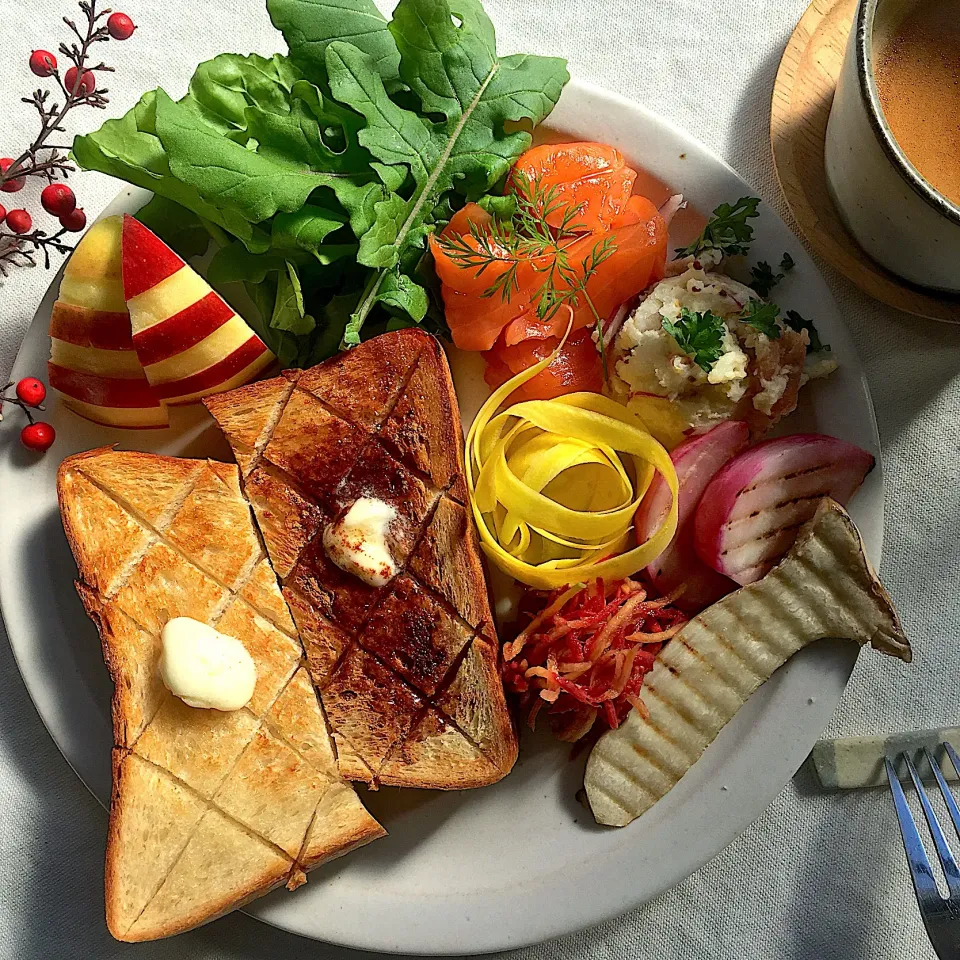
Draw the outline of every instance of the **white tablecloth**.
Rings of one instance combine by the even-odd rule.
[[[933,957],[917,915],[889,798],[882,791],[823,797],[800,776],[788,785],[760,820],[712,862],[663,898],[600,928],[516,954],[524,959],[633,960],[909,960]],[[917,320],[870,302],[831,269],[824,268],[867,366],[885,450],[887,484],[884,576],[914,642],[917,658],[910,669],[863,656],[830,729],[833,734],[879,733],[960,723],[955,648],[960,536],[960,328]],[[767,201],[784,210],[772,170],[768,134],[770,95],[781,52],[806,0],[487,0],[503,49],[567,55],[573,72],[645,103],[689,130],[736,167]],[[114,943],[104,929],[101,885],[105,814],[76,778],[46,733],[23,686],[6,642],[0,646],[0,957],[101,960],[135,955],[143,960],[302,960],[350,953],[294,938],[238,914],[169,942],[132,947]],[[104,48],[116,70],[108,115],[118,115],[158,82],[179,97],[195,64],[223,50],[271,54],[282,41],[270,25],[261,0],[129,1],[124,7],[141,27],[133,41]],[[0,4],[0,89],[3,93],[0,155],[16,154],[34,130],[34,116],[17,98],[33,87],[25,63],[33,47],[56,49],[72,0],[11,0]],[[0,289],[0,372],[6,373],[49,279],[43,271],[20,271]],[[87,173],[72,182],[92,219],[116,191],[115,183]],[[92,128],[104,115],[80,110],[71,133]],[[5,202],[35,196],[0,194]]]

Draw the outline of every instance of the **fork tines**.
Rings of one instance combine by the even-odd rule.
[[[948,895],[945,899],[941,894],[915,820],[909,806],[893,760],[886,758],[885,763],[911,875],[923,920],[932,943],[940,957],[956,957],[960,946],[960,869],[922,782],[920,774],[909,754],[905,752],[898,758],[906,768],[915,787],[946,882]],[[946,782],[937,759],[925,746],[923,754],[936,781],[958,837],[960,839],[960,809]],[[949,743],[944,742],[941,747],[956,771],[960,775],[960,757]]]

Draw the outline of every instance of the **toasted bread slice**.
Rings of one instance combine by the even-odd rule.
[[[462,429],[448,364],[437,340],[410,328],[383,335],[307,371],[287,371],[282,377],[215,397],[208,404],[244,467],[244,487],[297,626],[334,736],[340,772],[345,778],[415,787],[460,789],[492,783],[510,771],[518,750],[498,671],[498,647],[476,532],[462,501],[465,495]],[[396,508],[386,538],[398,572],[385,586],[371,586],[330,562],[323,547],[322,530],[361,497],[374,497]],[[274,401],[287,394],[279,414]]]
[[[209,410],[213,413],[230,443],[244,476],[248,473],[250,464],[259,456],[294,389],[295,379],[278,378],[252,383],[246,389],[212,395],[204,401]]]
[[[79,566],[78,590],[87,611],[100,630],[105,661],[113,680],[114,779],[105,869],[107,924],[115,938],[134,941],[169,936],[210,920],[281,883],[299,886],[309,868],[380,836],[383,832],[340,778],[328,727],[304,665],[304,655],[276,580],[263,553],[233,465],[101,450],[66,459],[58,472],[58,490],[65,529]],[[257,666],[257,681],[249,705],[232,713],[191,708],[170,693],[159,678],[160,630],[173,616],[191,616],[241,640]]]

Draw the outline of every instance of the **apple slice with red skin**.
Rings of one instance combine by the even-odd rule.
[[[684,590],[675,604],[688,613],[697,613],[736,588],[736,584],[707,565],[698,557],[694,544],[694,516],[703,493],[719,470],[747,446],[750,430],[745,422],[729,421],[715,426],[707,433],[692,437],[678,445],[671,453],[679,484],[678,507],[679,514],[677,531],[671,543],[645,570],[659,594],[668,594],[683,584]],[[648,539],[662,521],[670,507],[671,493],[662,478],[657,473],[636,513],[635,526],[638,542]]]
[[[793,544],[801,527],[812,518],[823,497],[830,497],[845,507],[876,462],[872,454],[846,441],[820,434],[800,434],[763,441],[727,463],[710,482],[696,511],[694,541],[697,554],[708,566],[743,585],[759,580],[780,561]]]

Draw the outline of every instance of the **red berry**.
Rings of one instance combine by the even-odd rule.
[[[26,405],[32,407],[37,407],[42,404],[46,396],[46,389],[42,382],[34,377],[29,377],[21,379],[16,385],[15,391],[18,398]]]
[[[115,12],[109,17],[107,23],[108,30],[112,38],[119,40],[126,40],[131,36],[136,28],[131,18],[127,15],[120,12]]]
[[[7,192],[16,192],[22,189],[25,184],[26,177],[16,177],[0,184],[0,190]],[[0,173],[5,173],[15,161],[11,158],[0,158]]]
[[[55,430],[49,423],[38,421],[25,426],[21,431],[20,438],[23,445],[33,451],[42,452],[48,449],[53,443],[55,439]]]
[[[56,71],[57,65],[57,58],[51,53],[44,50],[34,50],[31,55],[29,61],[29,67],[34,74],[39,77],[49,77]]]
[[[2,205],[0,205],[0,225],[4,222],[7,213],[6,208]]]
[[[77,203],[75,194],[69,186],[63,183],[51,183],[44,188],[41,194],[41,203],[44,209],[53,216],[62,217],[68,215],[76,208]]]
[[[16,234],[25,234],[31,231],[33,225],[32,218],[26,209],[16,209],[11,211],[7,214],[6,221],[7,225],[12,232]]]
[[[78,79],[78,71],[76,66],[71,66],[66,72],[64,80],[64,85],[68,94],[74,93],[78,97],[94,93],[97,85],[96,78],[93,72],[88,70],[84,71],[77,87]]]
[[[86,214],[82,208],[76,208],[66,215],[59,217],[59,222],[64,229],[71,232],[80,232],[84,230],[86,226],[87,220]]]

